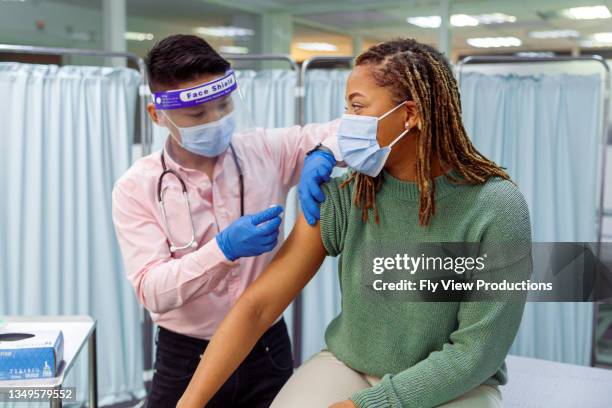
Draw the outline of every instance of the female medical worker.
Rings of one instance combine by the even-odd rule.
[[[300,197],[313,223],[318,216],[317,203],[324,200],[318,184],[328,179],[335,162],[332,152],[337,149],[335,133],[337,124],[315,124],[302,127],[236,132],[236,119],[241,113],[235,95],[236,81],[229,64],[198,36],[174,35],[159,42],[148,54],[147,63],[150,85],[155,101],[147,107],[153,121],[170,131],[164,149],[139,160],[118,180],[113,191],[113,218],[128,277],[139,299],[158,326],[155,370],[148,402],[148,407],[174,407],[188,384],[202,353],[224,316],[248,285],[261,273],[272,257],[279,238],[282,207],[289,188],[300,181]],[[209,407],[267,407],[294,370],[290,342],[284,321],[280,317],[266,332],[236,373],[228,380],[210,403]],[[322,142],[329,146],[330,151],[318,145]]]
[[[342,311],[329,325],[325,334],[327,347],[300,367],[273,401],[272,408],[427,408],[437,406],[448,408],[501,408],[500,385],[508,380],[504,359],[520,324],[526,296],[522,295],[482,298],[475,292],[466,292],[467,298],[431,302],[405,293],[374,292],[371,287],[372,262],[378,250],[410,250],[417,256],[432,243],[475,243],[481,256],[488,254],[485,271],[464,277],[470,282],[487,277],[524,280],[531,274],[531,237],[529,213],[523,196],[501,168],[476,151],[462,126],[459,93],[449,64],[437,50],[408,38],[377,44],[358,56],[346,88],[348,111],[341,121],[337,139],[344,161],[354,171],[325,185],[326,200],[322,203],[320,224],[312,228],[301,218],[265,272],[246,290],[214,335],[189,386],[178,407],[202,407],[255,344],[259,336],[315,274],[326,255],[338,256]],[[427,277],[427,271],[419,270],[415,278]]]

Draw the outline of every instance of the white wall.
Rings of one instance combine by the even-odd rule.
[[[0,2],[0,42],[13,44],[42,46],[100,48],[102,43],[102,30],[101,11],[88,8],[71,6],[52,2]],[[69,33],[71,29],[76,33],[91,33],[91,40],[81,40],[73,38]],[[45,28],[41,30],[37,29],[36,24],[37,20],[44,21]]]
[[[97,49],[103,49],[103,17],[102,10],[89,7],[83,7],[46,1],[8,2],[0,1],[0,43],[8,44],[55,47]],[[127,50],[143,57],[152,46],[154,42],[172,34],[193,32],[193,26],[159,20],[127,15],[127,31],[147,32],[154,33],[154,41],[127,41]],[[86,64],[102,64],[100,60],[89,58],[67,58],[65,63]],[[226,22],[213,17],[206,17],[201,19],[201,25],[217,24],[225,24]],[[214,47],[226,44],[232,44],[230,39],[208,39]],[[41,30],[36,28],[36,22],[40,20],[44,22],[45,28]]]

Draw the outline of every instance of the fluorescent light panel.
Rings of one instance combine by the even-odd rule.
[[[308,51],[321,51],[330,52],[337,51],[337,47],[334,44],[322,42],[299,42],[296,44],[297,48]]]
[[[450,19],[451,25],[456,27],[475,26],[482,24],[496,24],[516,21],[516,17],[500,13],[491,13],[489,14],[472,15],[462,14],[453,14]],[[405,20],[411,24],[424,28],[438,28],[441,24],[441,17],[436,15],[432,16],[425,16],[409,17]]]
[[[548,39],[571,38],[576,38],[580,36],[579,31],[566,29],[567,30],[560,30],[538,31],[532,31],[528,33],[529,37],[537,39]]]
[[[602,32],[600,33],[596,33],[592,35],[592,39],[598,42],[607,43],[612,43],[612,32]]]
[[[230,45],[225,45],[227,46],[220,46],[219,49],[222,53],[237,54],[247,54],[249,50],[247,47]]]
[[[479,20],[476,17],[464,14],[455,14],[451,16],[450,21],[452,26],[460,27],[469,26],[476,26],[480,24]]]
[[[612,32],[600,32],[602,33],[597,33],[590,36],[591,37],[580,42],[581,46],[586,48],[607,47],[612,47]]]
[[[467,39],[467,42],[470,46],[478,48],[489,48],[510,47],[514,47],[522,45],[522,41],[518,38],[514,37],[481,37],[479,38],[471,38]]]
[[[490,14],[483,14],[475,16],[481,24],[493,24],[508,23],[512,23],[516,22],[517,18],[513,16],[502,13],[492,13]]]
[[[539,40],[547,40],[553,38],[575,38],[580,37],[580,33],[575,30],[551,30],[547,31],[530,31],[528,35],[532,38],[536,38]]]
[[[441,16],[420,16],[418,17],[409,17],[405,20],[409,23],[419,27],[426,28],[436,28],[440,27],[441,23]]]
[[[612,46],[612,44],[608,43],[603,43],[592,40],[583,40],[579,43],[581,47],[586,48],[608,47]]]
[[[596,5],[598,6],[576,7],[570,8],[562,10],[561,13],[564,16],[571,19],[584,20],[601,19],[608,18],[612,17],[609,9],[604,5]]]
[[[541,52],[526,51],[522,52],[518,52],[514,54],[517,56],[522,57],[527,57],[531,58],[538,57],[554,57],[556,53],[552,52]]]
[[[134,32],[127,31],[126,33],[125,31],[124,37],[126,40],[141,41],[149,41],[154,39],[154,35],[152,33]]]
[[[198,27],[193,30],[198,34],[216,37],[245,37],[254,35],[254,30],[240,27],[228,26],[212,26],[210,27]]]

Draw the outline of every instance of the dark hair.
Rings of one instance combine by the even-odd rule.
[[[437,157],[457,172],[460,178],[447,174],[448,178],[457,183],[472,184],[480,184],[495,176],[508,180],[509,176],[503,169],[476,150],[468,137],[461,118],[461,105],[458,87],[447,59],[437,49],[412,39],[398,39],[374,45],[356,57],[355,65],[368,65],[372,67],[374,79],[379,86],[389,88],[396,104],[409,100],[416,102],[423,125],[417,136],[417,182],[420,194],[419,215],[419,225],[428,225],[435,212],[434,192],[435,188],[430,167],[433,159]],[[354,201],[357,206],[362,207],[362,217],[365,222],[368,218],[368,209],[373,208],[376,223],[378,215],[374,197],[381,186],[381,174],[373,178],[361,173],[354,172],[341,186],[354,182],[356,187]]]
[[[151,90],[156,92],[161,87],[174,88],[181,82],[189,81],[206,74],[223,74],[230,66],[229,62],[222,57],[203,39],[194,35],[177,34],[165,38],[155,44],[146,57],[147,72]]]

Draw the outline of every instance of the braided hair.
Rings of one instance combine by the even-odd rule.
[[[434,194],[435,186],[431,172],[431,165],[434,158],[438,158],[457,172],[461,178],[449,174],[445,175],[454,182],[465,184],[480,184],[495,176],[510,180],[509,175],[499,166],[479,153],[472,144],[462,123],[460,97],[458,87],[450,66],[445,57],[433,47],[420,43],[413,39],[397,39],[375,45],[358,55],[354,65],[370,65],[373,69],[374,79],[378,85],[389,89],[396,104],[406,100],[414,101],[420,114],[421,124],[417,139],[417,156],[416,169],[419,192],[419,225],[427,226],[435,212]],[[351,183],[355,183],[354,204],[362,208],[362,221],[368,221],[368,210],[373,208],[376,224],[380,221],[375,201],[376,193],[382,185],[381,175],[371,177],[358,172],[354,172],[341,184],[341,188]]]

